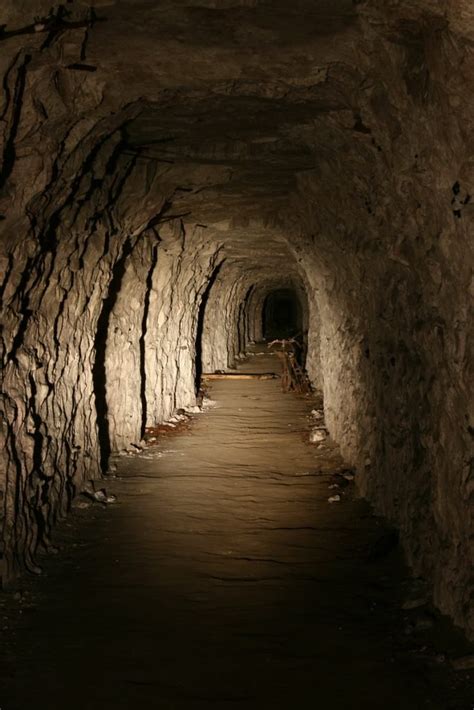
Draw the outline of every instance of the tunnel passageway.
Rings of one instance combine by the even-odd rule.
[[[288,289],[280,289],[269,293],[265,300],[263,310],[263,331],[264,337],[268,340],[289,338],[301,333],[303,327],[302,312],[302,308],[296,293]]]
[[[0,652],[16,677],[24,706],[42,688],[41,703],[53,710],[70,702],[79,707],[166,705],[279,703],[287,707],[308,696],[323,707],[396,707],[394,686],[406,688],[402,707],[429,707],[450,683],[455,695],[441,709],[456,710],[458,686],[471,682],[474,665],[474,404],[473,391],[474,200],[474,2],[468,0],[66,0],[3,0],[0,30],[0,364],[0,615],[13,604],[19,656],[11,655],[2,634]],[[314,393],[325,420],[311,430],[312,453],[303,441],[307,400],[282,395],[276,382],[217,383],[213,392],[220,406],[199,416],[204,375],[221,378],[241,367],[271,366],[261,353],[244,364],[249,345],[291,336],[283,358],[283,388]],[[398,545],[421,596],[402,618],[389,610],[401,585],[394,568],[367,564],[364,550],[380,527],[367,505],[394,527],[387,540]],[[162,432],[184,412],[198,416],[193,431],[139,455],[152,431]],[[329,505],[331,474],[314,472],[344,465],[350,468],[359,502],[344,492],[343,500]],[[78,508],[93,485],[117,488],[119,503],[107,510]],[[423,632],[443,633],[445,614],[471,642],[457,652],[444,637],[429,643]],[[20,591],[32,584],[39,603],[30,604]],[[36,585],[28,577],[47,571],[48,579]],[[121,478],[111,478],[118,457]]]
[[[363,502],[347,490],[340,505],[327,503],[332,474],[344,467],[336,446],[328,441],[315,455],[304,439],[309,412],[319,399],[282,394],[279,381],[214,382],[211,393],[215,405],[197,418],[190,430],[132,457],[121,458],[117,478],[107,484],[119,497],[116,506],[78,509],[59,532],[66,549],[47,564],[47,578],[33,583],[26,579],[16,636],[7,638],[15,663],[0,666],[3,707],[9,710],[37,709],[104,710],[150,707],[165,710],[212,708],[311,708],[389,710],[451,707],[451,689],[443,672],[421,670],[400,639],[398,604],[406,578],[397,555],[367,562],[367,551],[385,530]],[[278,370],[278,359],[263,352],[240,365],[243,372]]]

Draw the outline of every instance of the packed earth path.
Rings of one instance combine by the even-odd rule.
[[[312,411],[321,398],[282,393],[279,380],[214,381],[209,393],[213,403],[181,434],[164,438],[141,453],[121,458],[116,477],[106,483],[107,491],[117,496],[117,502],[108,506],[80,501],[58,531],[60,550],[54,558],[46,558],[43,578],[21,580],[19,591],[1,597],[3,625],[1,710],[60,710],[110,710],[120,708],[195,709],[204,708],[317,708],[322,710],[469,709],[468,673],[460,676],[450,669],[449,655],[468,652],[447,622],[419,603],[420,589],[408,577],[392,534],[356,494],[355,487],[343,477],[344,464],[330,438],[317,447],[308,443]],[[239,368],[247,372],[278,371],[278,358],[257,347]],[[341,501],[327,502],[331,495],[340,495]]]

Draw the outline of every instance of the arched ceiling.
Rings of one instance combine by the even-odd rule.
[[[121,152],[134,158],[151,181],[159,175],[160,190],[173,196],[173,207],[168,214],[205,226],[222,243],[227,255],[243,264],[266,259],[269,268],[284,269],[293,260],[280,226],[296,224],[301,215],[292,216],[292,196],[313,177],[334,195],[344,178],[346,192],[364,191],[365,164],[371,171],[387,139],[394,140],[401,129],[387,94],[391,68],[373,61],[373,56],[391,56],[376,49],[379,42],[389,43],[396,58],[401,52],[406,71],[402,78],[410,92],[422,96],[430,37],[448,23],[468,34],[473,13],[469,2],[448,3],[431,0],[294,0],[164,0],[72,0],[54,9],[46,0],[8,0],[5,9],[6,27],[0,41],[0,55],[9,65],[14,48],[47,47],[28,72],[49,78],[54,70],[56,86],[70,113],[69,98],[74,96],[72,110],[83,120],[107,119],[132,106],[129,119],[121,124]],[[48,116],[60,109],[47,105],[40,108]]]
[[[353,0],[307,0],[266,2],[261,0],[217,1],[96,0],[92,2],[67,2],[60,23],[68,25],[67,43],[61,42],[61,61],[67,70],[65,80],[81,79],[84,91],[98,96],[98,109],[116,111],[135,103],[135,117],[125,124],[122,151],[137,156],[137,161],[146,165],[149,173],[161,175],[160,185],[173,190],[173,213],[216,231],[216,239],[223,243],[227,256],[244,264],[266,260],[270,269],[285,269],[292,260],[284,239],[273,230],[278,214],[287,212],[288,196],[295,190],[298,175],[316,169],[319,151],[327,152],[327,137],[320,121],[332,123],[340,110],[345,114],[344,122],[356,126],[358,119],[352,96],[360,78],[354,68],[361,29]],[[25,27],[24,17],[48,18],[50,3],[34,1],[11,4],[10,33]],[[53,52],[57,37],[42,31],[32,34],[32,41],[49,41]],[[5,42],[10,48],[25,37],[12,35]],[[47,21],[42,24],[55,31],[59,26]]]
[[[353,47],[358,30],[354,4],[350,0],[315,2],[215,2],[141,3],[121,2],[98,9],[96,15],[106,14],[107,20],[95,24],[88,43],[88,60],[116,81],[111,90],[135,98],[147,96],[139,115],[126,126],[127,148],[164,173],[164,179],[180,187],[173,200],[175,212],[216,230],[216,237],[223,241],[227,256],[243,263],[266,263],[272,269],[286,270],[293,259],[285,246],[285,240],[271,231],[279,211],[285,211],[289,194],[295,189],[299,173],[314,170],[317,157],[313,138],[318,121],[350,106],[350,86],[358,81],[357,73],[350,68],[354,59]],[[127,54],[123,53],[125,27]]]

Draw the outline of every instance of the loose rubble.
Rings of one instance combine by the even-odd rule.
[[[105,487],[97,490],[85,489],[83,490],[82,494],[86,497],[95,502],[100,503],[106,505],[115,503],[117,499],[115,495],[107,494]]]

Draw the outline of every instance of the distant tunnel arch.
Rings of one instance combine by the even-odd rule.
[[[263,304],[262,315],[262,330],[264,339],[268,340],[289,338],[301,334],[303,327],[303,308],[297,293],[294,289],[288,288],[279,288],[271,291],[266,297]]]

